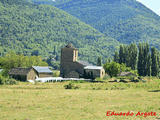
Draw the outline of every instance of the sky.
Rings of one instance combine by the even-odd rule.
[[[149,8],[160,16],[160,0],[136,0],[142,3],[147,7]]]

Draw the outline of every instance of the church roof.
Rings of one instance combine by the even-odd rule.
[[[77,62],[85,66],[93,66],[93,65],[85,61],[78,60],[80,61]]]
[[[49,67],[36,66],[31,66],[39,73],[53,73],[49,68]]]
[[[32,68],[31,67],[29,68],[12,68],[9,72],[10,75],[27,75],[28,73]]]

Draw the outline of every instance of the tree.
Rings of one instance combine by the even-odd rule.
[[[152,61],[151,60],[151,54],[150,52],[147,58],[147,66],[146,70],[147,72],[145,76],[151,76],[152,71],[151,70]]]
[[[141,43],[139,43],[138,47],[139,51],[138,60],[138,66],[137,67],[138,73],[140,76],[143,75],[143,47]]]
[[[119,61],[120,65],[121,63],[125,63],[125,49],[124,45],[120,45],[119,56]]]
[[[143,62],[144,64],[144,75],[142,76],[151,76],[151,57],[149,45],[148,43],[144,43],[144,56],[143,54],[144,58]]]
[[[140,43],[138,47],[139,49],[138,64],[138,72],[140,76],[150,76],[151,74],[151,56],[149,48],[149,44],[147,43],[141,43],[143,44]]]
[[[159,58],[157,49],[154,47],[152,47],[151,50],[151,57],[152,63],[151,68],[152,74],[150,75],[154,76],[157,76],[159,72]]]
[[[119,53],[119,55],[116,51],[114,57],[114,61],[119,63],[122,64],[122,63],[126,64],[127,67],[131,67],[134,71],[135,70],[137,66],[137,62],[138,50],[136,44],[131,43],[133,44],[129,45],[125,46],[127,45],[120,45]]]
[[[4,70],[5,69],[8,70],[15,67],[28,67],[41,65],[42,66],[48,66],[48,64],[42,60],[43,59],[39,56],[25,56],[21,54],[22,55],[18,55],[12,52],[13,53],[9,53],[4,56],[5,57],[0,57],[0,64]]]
[[[33,51],[32,51],[31,55],[34,56],[38,56],[39,54],[39,50],[35,50]]]
[[[53,55],[56,55],[57,51],[57,47],[55,45],[54,48]]]
[[[102,58],[100,57],[98,57],[97,62],[97,66],[102,66]]]
[[[116,50],[114,57],[114,62],[120,63],[119,62],[119,55],[117,51]]]
[[[133,44],[132,42],[132,44],[128,46],[128,57],[127,55],[128,61],[127,60],[128,64],[127,67],[131,67],[131,69],[136,70],[137,64],[138,50],[136,44]]]
[[[121,72],[121,68],[119,63],[113,62],[109,63],[106,63],[104,66],[104,68],[107,74],[108,74],[112,77],[115,76],[115,77]]]

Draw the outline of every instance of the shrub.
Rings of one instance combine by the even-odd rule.
[[[3,76],[0,75],[0,85],[3,84],[3,80],[4,80]]]
[[[104,66],[104,68],[107,74],[109,74],[111,77],[116,76],[120,73],[121,69],[121,68],[120,64],[115,62],[110,62],[112,63],[106,63]]]
[[[53,71],[53,76],[55,77],[59,77],[60,75],[60,71],[56,70]]]
[[[126,65],[122,63],[123,64],[121,64],[114,62],[108,62],[110,63],[107,62],[104,66],[104,68],[107,74],[112,77],[117,77],[119,73],[120,74],[122,72],[130,72],[136,75],[137,77],[138,73],[137,75],[137,70],[132,70],[130,67],[126,67]]]
[[[18,83],[15,79],[11,79],[7,78],[4,80],[4,84],[9,85],[13,85]]]
[[[64,85],[65,89],[79,89],[80,87],[81,86],[74,85],[74,84],[70,82],[69,84]]]
[[[5,85],[10,85],[17,84],[17,81],[14,79],[10,79],[9,77],[5,77],[1,75],[0,76],[0,85],[7,84]]]

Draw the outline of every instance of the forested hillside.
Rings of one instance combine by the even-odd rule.
[[[107,35],[116,39],[122,43],[126,43],[128,44],[134,42],[148,41],[150,44],[160,49],[160,17],[147,8],[143,5],[135,0],[55,0],[53,3],[53,0],[32,0],[36,3],[47,4],[51,4],[61,9],[62,9],[75,16],[86,23],[89,24],[101,32],[106,34]]]
[[[107,37],[90,26],[82,22],[76,18],[61,10],[52,6],[46,5],[35,5],[31,3],[26,2],[22,0],[14,0],[10,1],[6,0],[1,0],[0,3],[0,48],[1,56],[11,50],[18,53],[22,53],[26,55],[40,55],[47,58],[51,54],[55,54],[56,56],[60,56],[60,51],[63,46],[70,42],[76,47],[79,48],[79,52],[81,59],[89,60],[91,62],[95,62],[98,56],[108,57],[113,54],[114,49],[118,44],[118,42],[112,38]]]

